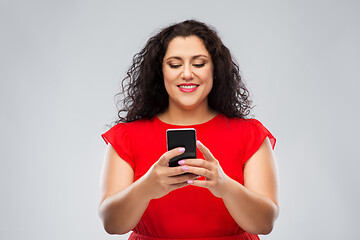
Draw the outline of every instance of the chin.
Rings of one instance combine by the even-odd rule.
[[[181,109],[186,110],[194,110],[200,107],[198,106],[201,106],[201,103],[183,103],[185,104],[180,104],[178,105]]]
[[[195,110],[202,107],[206,104],[207,106],[207,102],[206,99],[200,100],[201,99],[196,99],[192,98],[192,99],[182,97],[184,98],[179,98],[180,101],[172,101],[177,107],[183,110]]]
[[[180,108],[184,110],[193,110],[197,108],[197,105],[179,105]]]

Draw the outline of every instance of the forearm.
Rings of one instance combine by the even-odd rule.
[[[222,198],[224,203],[231,215],[241,228],[250,233],[257,234],[267,234],[271,232],[274,223],[278,215],[278,206],[270,199],[260,194],[251,191],[239,183],[234,180],[229,178],[224,190],[225,193]]]
[[[134,228],[140,220],[150,201],[149,197],[144,194],[143,185],[141,179],[140,179],[123,190],[115,194],[108,197],[100,204],[99,209],[99,214],[103,222],[104,227],[106,231],[110,234],[123,234],[128,232]]]

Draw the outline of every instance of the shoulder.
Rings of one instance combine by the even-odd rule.
[[[259,134],[261,133],[265,134],[269,134],[269,132],[267,128],[258,120],[254,118],[248,119],[233,118],[229,120],[229,121],[240,130],[247,135]]]
[[[230,123],[234,124],[249,125],[262,123],[260,121],[254,118],[241,118],[237,117],[229,118],[224,115],[222,115],[222,118],[228,119],[226,120],[230,122]]]
[[[236,134],[237,136],[242,137],[248,141],[252,139],[253,138],[262,138],[265,136],[269,136],[270,140],[274,139],[273,142],[275,142],[275,139],[270,132],[262,123],[262,122],[257,119],[253,118],[246,119],[242,118],[227,118],[224,116],[226,120],[226,124],[228,129],[232,131],[231,132]]]
[[[261,127],[259,128],[263,127],[263,124],[258,120],[254,118],[250,118],[252,119],[242,119],[242,124],[245,128],[250,129],[255,129]]]
[[[156,123],[156,122],[153,117],[152,119],[142,119],[136,120],[132,122],[118,123],[112,127],[107,131],[110,131],[116,133],[126,133],[131,135],[133,134],[142,133],[143,131],[151,129],[155,127]]]
[[[152,121],[154,120],[152,119],[140,119],[130,122],[123,122],[115,124],[112,128],[117,129],[123,129],[121,128],[128,129],[140,127],[146,125]]]
[[[221,117],[223,120],[229,127],[241,130],[250,130],[256,128],[260,127],[258,126],[263,126],[261,122],[258,120],[254,118],[249,119],[239,118],[233,117],[235,118],[229,118],[223,115]]]

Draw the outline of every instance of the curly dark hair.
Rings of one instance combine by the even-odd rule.
[[[249,92],[245,86],[241,78],[238,65],[233,59],[228,48],[224,45],[214,29],[201,22],[194,20],[189,20],[172,25],[163,29],[148,40],[144,48],[138,53],[134,55],[132,64],[130,68],[127,72],[127,76],[122,81],[122,91],[114,96],[121,98],[117,101],[118,111],[118,120],[114,123],[127,122],[131,122],[140,119],[149,119],[166,110],[169,103],[169,97],[164,85],[162,67],[163,61],[169,42],[176,37],[180,37],[197,36],[202,40],[211,57],[214,66],[213,79],[213,86],[208,96],[208,103],[210,108],[223,114],[230,118],[236,117],[241,118],[246,118],[249,114],[252,107],[252,102],[249,98]]]

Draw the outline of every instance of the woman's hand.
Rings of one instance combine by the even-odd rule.
[[[143,177],[139,179],[144,185],[144,189],[149,199],[156,199],[161,197],[176,189],[189,185],[189,181],[194,181],[197,177],[197,175],[191,174],[184,174],[185,172],[181,166],[175,167],[169,167],[168,163],[170,159],[183,153],[184,153],[185,149],[183,148],[175,148],[163,154],[158,161],[154,163],[148,171]]]
[[[205,159],[188,159],[179,161],[179,163],[182,167],[183,170],[189,173],[192,173],[196,175],[205,177],[205,180],[193,180],[191,179],[187,182],[192,185],[206,188],[210,190],[214,196],[221,198],[222,197],[225,183],[231,179],[225,174],[220,165],[218,161],[211,153],[208,148],[207,148],[199,141],[197,141],[197,147],[202,153]]]

